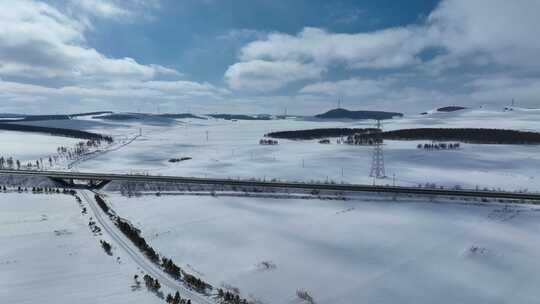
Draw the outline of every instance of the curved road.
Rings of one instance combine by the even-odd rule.
[[[186,287],[183,283],[172,278],[153,263],[149,259],[136,247],[119,231],[115,225],[96,203],[92,192],[88,190],[83,190],[79,192],[90,207],[96,220],[112,239],[113,239],[117,246],[121,247],[131,258],[136,264],[148,274],[157,279],[164,286],[166,286],[174,291],[179,291],[182,297],[190,299],[193,303],[206,304],[216,304],[210,298],[202,295]]]

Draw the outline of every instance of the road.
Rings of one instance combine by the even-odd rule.
[[[290,182],[280,182],[225,179],[170,176],[135,175],[125,174],[68,172],[58,171],[42,171],[20,170],[0,169],[0,174],[41,176],[51,178],[70,180],[103,181],[124,181],[147,182],[159,182],[189,184],[212,185],[220,185],[259,188],[273,188],[328,191],[353,192],[372,192],[413,194],[437,196],[478,197],[485,198],[510,199],[540,201],[540,193],[521,193],[505,191],[488,191],[468,189],[449,189],[410,187],[396,186],[386,186],[351,184],[325,184]]]
[[[78,192],[81,193],[82,197],[88,204],[95,218],[100,225],[100,226],[114,241],[115,245],[119,247],[142,269],[148,274],[156,279],[158,279],[162,286],[165,286],[171,289],[173,293],[178,291],[183,298],[191,299],[192,303],[207,304],[214,304],[216,303],[209,298],[201,295],[189,289],[181,282],[175,280],[161,270],[158,266],[154,264],[128,239],[122,234],[106,214],[100,208],[93,197],[94,193],[88,190],[83,190]]]

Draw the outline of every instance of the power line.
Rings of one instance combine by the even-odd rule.
[[[381,179],[379,178],[385,178],[386,176],[385,172],[384,159],[382,144],[382,128],[381,121],[377,120],[377,131],[374,141],[374,148],[372,156],[372,162],[370,174],[370,177]]]

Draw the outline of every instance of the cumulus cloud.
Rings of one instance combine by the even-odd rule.
[[[331,82],[329,81],[315,83],[307,85],[300,90],[300,93],[311,94],[321,94],[337,96],[353,96],[357,97],[364,96],[370,96],[380,94],[387,90],[394,80],[389,78],[383,79],[372,79],[353,78],[349,79]]]
[[[89,14],[96,17],[108,18],[112,18],[125,17],[133,14],[128,10],[124,8],[113,2],[105,0],[78,0],[76,1],[72,1],[72,5],[79,10]]]
[[[540,63],[535,59],[540,51],[540,41],[534,38],[540,23],[538,16],[540,9],[540,2],[536,0],[507,1],[503,0],[478,0],[474,1],[462,0],[445,0],[429,16],[427,26],[432,32],[438,36],[438,44],[446,49],[449,54],[456,57],[465,57],[480,53],[485,55],[495,63],[526,68],[531,66],[540,67]]]
[[[242,49],[240,59],[246,61],[259,59],[278,60],[289,60],[313,62],[320,65],[343,64],[353,68],[371,67],[376,68],[385,68],[398,67],[415,63],[417,61],[415,55],[429,44],[429,38],[422,28],[414,27],[388,29],[370,33],[347,34],[339,33],[330,33],[321,29],[308,27],[303,29],[297,36],[279,33],[272,33],[264,40],[249,43]]]
[[[55,105],[61,107],[66,104],[77,104],[83,101],[98,100],[102,102],[116,103],[121,100],[177,101],[199,99],[219,99],[228,94],[227,90],[209,84],[185,80],[178,80],[182,75],[177,70],[154,64],[142,64],[131,58],[112,58],[87,45],[85,34],[89,29],[87,21],[81,21],[47,3],[27,0],[12,2],[0,1],[0,78],[0,95],[4,107],[25,104],[27,109],[29,104],[54,101]],[[99,0],[77,2],[89,10],[94,9],[97,14],[112,16],[126,13],[111,2]]]
[[[448,69],[471,67],[482,68],[494,63],[499,66],[539,72],[540,64],[536,57],[540,50],[540,40],[536,39],[536,30],[540,25],[538,14],[540,10],[540,2],[536,0],[510,1],[502,0],[443,0],[422,24],[383,29],[376,31],[360,33],[334,33],[320,28],[306,27],[296,34],[272,33],[261,39],[247,43],[241,50],[239,57],[240,62],[233,65],[248,66],[251,61],[280,62],[290,62],[317,67],[324,71],[336,68],[343,68],[350,73],[365,70],[414,69],[418,72],[441,73]],[[234,89],[243,88],[241,82],[251,81],[247,75],[234,83]],[[262,69],[258,73],[252,69],[251,74],[262,75],[266,73],[263,66],[258,66]],[[316,87],[307,87],[310,91]],[[282,85],[289,80],[284,79]]]
[[[523,105],[537,106],[540,101],[540,79],[532,77],[513,77],[509,75],[499,75],[481,76],[467,83],[466,87],[470,89],[470,99],[483,103],[491,103],[495,101],[504,102],[508,105],[513,98]]]
[[[0,2],[0,75],[39,79],[37,78],[78,79],[107,80],[113,77],[128,77],[138,79],[151,79],[161,74],[172,75],[179,75],[175,70],[161,66],[140,64],[131,58],[110,58],[85,45],[85,25],[69,17],[49,5],[39,2],[21,0],[16,2]]]
[[[252,60],[250,61],[237,63],[229,67],[225,74],[225,79],[229,86],[234,89],[239,89],[261,91],[271,91],[281,88],[289,83],[301,80],[312,79],[316,79],[320,77],[324,70],[323,68],[312,64],[304,64],[293,61],[276,61]]]
[[[206,83],[200,83],[188,81],[124,81],[90,86],[76,85],[59,87],[59,88],[0,80],[0,97],[3,101],[3,108],[19,109],[23,102],[26,109],[40,109],[42,103],[54,100],[56,106],[61,108],[72,107],[79,105],[91,109],[98,106],[105,107],[120,103],[131,105],[135,102],[156,102],[160,103],[201,100],[220,100],[227,95],[228,91]],[[83,105],[79,103],[83,101],[94,101]]]
[[[266,68],[276,63],[287,62],[289,66],[295,66],[309,67],[309,71],[317,71],[317,77],[327,69],[337,66],[343,66],[348,69],[375,68],[397,68],[417,64],[420,60],[416,57],[420,51],[432,44],[432,38],[429,31],[419,27],[406,27],[378,31],[371,33],[346,34],[340,33],[332,33],[316,28],[305,28],[297,35],[278,33],[269,34],[266,39],[250,42],[241,49],[240,62],[230,67],[225,76],[227,81],[233,89],[252,88],[258,83],[252,79],[253,74],[260,78],[276,78],[276,71]],[[287,77],[287,70],[282,70],[279,85],[269,86],[265,90],[278,89],[286,84],[301,79],[301,74],[294,77]],[[249,73],[243,73],[243,77],[235,77],[233,81],[229,81],[232,71],[239,73],[249,66]],[[312,73],[302,79],[313,79]]]
[[[57,4],[56,7],[63,8],[69,14],[82,20],[89,25],[92,25],[86,18],[105,19],[111,19],[116,21],[125,22],[133,21],[139,17],[148,17],[148,14],[160,8],[160,4],[159,0],[49,0],[53,3]]]

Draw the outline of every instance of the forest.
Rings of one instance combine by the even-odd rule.
[[[272,132],[265,135],[267,137],[286,139],[301,140],[318,139],[330,137],[336,137],[347,136],[355,134],[365,134],[376,131],[379,129],[371,128],[319,128],[315,129],[297,130],[288,131],[284,131]]]
[[[405,129],[381,132],[382,139],[395,140],[422,140],[445,141],[458,141],[466,143],[485,144],[540,144],[540,133],[534,132],[513,130],[501,129],[467,128],[417,128],[413,129]]]
[[[46,127],[38,126],[24,125],[9,123],[0,123],[0,130],[16,131],[36,133],[43,133],[52,135],[84,139],[93,140],[103,140],[107,142],[111,142],[113,141],[112,137],[100,134],[77,130],[69,129]]]

